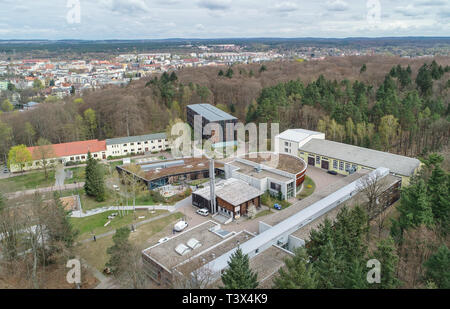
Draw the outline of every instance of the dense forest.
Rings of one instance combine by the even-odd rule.
[[[99,139],[164,131],[171,120],[178,118],[185,119],[185,105],[207,102],[233,114],[243,121],[270,122],[280,122],[280,129],[299,127],[327,132],[327,138],[372,148],[414,156],[444,149],[448,146],[449,127],[450,75],[449,70],[450,58],[443,57],[412,59],[382,56],[329,58],[321,61],[295,62],[275,62],[263,64],[235,65],[229,68],[191,68],[134,81],[123,87],[110,86],[85,93],[82,98],[73,96],[61,101],[48,100],[37,109],[29,111],[4,113],[0,115],[0,153],[5,154],[11,146],[19,144],[34,145],[41,136],[53,143],[95,138]]]

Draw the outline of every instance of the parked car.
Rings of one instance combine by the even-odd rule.
[[[116,185],[113,185],[113,187],[116,191],[120,191],[120,187]]]
[[[201,209],[199,209],[195,212],[198,214],[204,216],[208,216],[209,214],[209,210],[205,208]]]
[[[185,221],[181,221],[177,222],[174,226],[174,231],[179,232],[183,231],[188,225],[189,224]]]
[[[158,242],[160,245],[160,243],[164,243],[168,241],[170,238],[168,237],[163,237],[165,238],[161,238]]]
[[[281,210],[282,209],[281,205],[277,204],[274,204],[274,208],[278,210]]]
[[[336,171],[330,170],[326,172],[332,175],[337,175],[338,173]]]

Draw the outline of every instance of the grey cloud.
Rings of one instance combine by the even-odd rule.
[[[211,10],[225,10],[230,8],[231,6],[231,0],[202,0],[198,1],[198,7],[205,8]]]
[[[294,2],[288,1],[284,1],[280,3],[275,4],[277,5],[272,6],[272,9],[277,11],[280,12],[290,12],[295,11],[299,9],[299,6]]]
[[[104,6],[110,10],[118,13],[129,14],[134,14],[139,13],[150,12],[151,10],[149,6],[147,4],[145,0],[100,0],[100,3]]]
[[[330,11],[345,11],[349,10],[349,6],[346,1],[340,0],[331,0],[326,3],[326,9]]]

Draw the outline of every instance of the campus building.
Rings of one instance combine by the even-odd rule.
[[[158,152],[166,150],[170,148],[169,142],[167,138],[165,133],[158,133],[156,134],[152,134],[137,136],[125,137],[109,139],[106,140],[107,152],[107,157],[111,157],[126,156],[132,154],[142,154],[150,152]]]
[[[81,141],[43,146],[40,147],[48,147],[43,151],[39,151],[39,146],[26,148],[30,151],[32,158],[32,162],[27,163],[23,170],[25,171],[43,168],[43,158],[47,161],[49,166],[53,166],[57,164],[64,164],[68,162],[83,162],[87,160],[88,151],[90,152],[94,159],[106,159],[106,145],[105,141],[100,141],[96,139],[96,140]],[[10,169],[12,173],[20,171],[20,166],[16,165],[11,165]],[[46,153],[43,157],[42,153]]]
[[[220,134],[212,127],[211,134],[206,134],[204,131],[205,126],[209,124],[217,124],[221,127],[222,135],[222,139],[218,138],[212,141],[215,143],[226,142],[231,142],[236,140],[236,133],[234,130],[234,125],[238,122],[237,118],[209,104],[196,104],[192,105],[187,105],[187,122],[193,129],[197,131],[194,136],[200,136],[204,139],[209,139],[216,134]],[[196,128],[194,122],[196,116],[201,116],[202,123],[201,127]],[[227,124],[234,124],[229,130],[227,135]]]
[[[301,129],[288,129],[275,137],[275,146],[279,148],[274,150],[283,153],[290,154],[294,156],[298,156],[298,149],[306,143],[313,139],[320,139],[325,140],[325,134],[320,132],[313,131]]]
[[[255,207],[255,209],[261,208],[261,196],[265,193],[241,180],[233,178],[231,178],[215,184],[215,196],[218,213],[226,217],[233,219],[237,219],[248,214],[250,207]],[[211,193],[210,186],[207,186],[192,193],[192,204],[197,207],[206,208],[212,213],[213,213],[211,201]]]
[[[398,175],[402,180],[402,185],[408,185],[410,179],[419,169],[421,164],[418,159],[408,157],[375,150],[342,143],[326,140],[323,133],[300,129],[289,129],[276,136],[276,143],[279,152],[298,156],[308,163],[308,166],[314,166],[329,171],[334,171],[343,175],[348,175],[362,169],[367,169],[372,170],[381,167],[387,167],[393,175]]]
[[[182,288],[213,288],[221,285],[215,274],[208,269],[204,269],[203,266],[242,244],[252,239],[255,235],[247,231],[231,232],[221,229],[221,225],[210,220],[174,236],[165,242],[154,245],[142,251],[142,256],[145,272],[154,282],[163,287]],[[250,260],[250,266],[253,270],[258,272],[258,280],[261,287],[271,287],[273,279],[279,268],[284,265],[284,258],[294,255],[290,252],[277,246],[273,246],[255,258]]]
[[[85,162],[87,159],[87,153],[90,151],[94,159],[105,160],[109,157],[115,157],[158,152],[170,149],[170,144],[165,133],[159,133],[146,135],[109,139],[101,141],[96,139],[94,140],[80,141],[42,146],[51,148],[46,151],[45,158],[49,166],[59,163],[64,164],[68,162]],[[32,155],[32,162],[26,164],[23,170],[33,170],[43,168],[41,151],[39,151],[39,146],[27,148]],[[16,165],[12,165],[10,169],[12,173],[20,171],[20,166]],[[47,156],[51,153],[51,157]]]
[[[417,173],[421,163],[418,159],[408,157],[370,149],[327,140],[316,139],[312,139],[299,148],[299,155],[303,160],[307,161],[309,166],[313,166],[321,168],[325,170],[331,170],[344,175],[348,175],[362,169],[368,169],[372,170],[381,167],[385,167],[389,169],[391,174],[401,177],[402,181],[402,186],[409,184],[410,177]]]
[[[200,179],[209,178],[209,159],[205,158],[195,158],[191,157],[189,158],[177,159],[173,160],[155,161],[143,162],[136,164],[140,166],[141,173],[136,175],[127,169],[128,165],[117,166],[116,168],[120,174],[125,173],[134,175],[138,178],[151,190],[171,184]],[[216,176],[223,173],[223,164],[217,162],[214,171]]]
[[[239,179],[263,192],[269,191],[270,194],[281,197],[282,199],[287,200],[296,196],[305,178],[307,165],[304,160],[298,157],[287,154],[268,153],[252,153],[236,158],[232,161],[225,164],[225,177]]]
[[[258,272],[259,288],[271,288],[278,271],[284,264],[284,258],[293,256],[294,249],[305,246],[309,239],[310,232],[313,228],[317,228],[327,218],[334,221],[338,213],[344,206],[353,207],[367,201],[367,197],[361,192],[361,185],[365,179],[375,177],[383,182],[382,196],[386,196],[384,208],[398,200],[401,178],[391,175],[388,168],[379,168],[375,170],[362,169],[316,192],[310,196],[293,204],[288,208],[267,217],[260,221],[258,234],[254,234],[243,231],[239,233],[223,230],[221,226],[211,221],[206,222],[182,233],[161,244],[157,244],[143,251],[142,256],[147,274],[157,283],[166,286],[187,288],[210,287],[217,287],[221,285],[220,275],[228,266],[229,259],[238,247],[249,256],[251,269]]]

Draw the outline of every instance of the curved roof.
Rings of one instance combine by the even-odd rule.
[[[240,157],[240,158],[260,164],[267,166],[267,167],[276,169],[292,174],[297,174],[303,172],[306,168],[306,163],[303,159],[287,154],[276,153],[268,152],[261,152],[259,153],[251,153]]]

